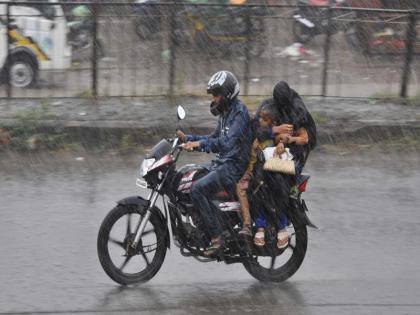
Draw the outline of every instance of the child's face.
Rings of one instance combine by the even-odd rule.
[[[273,125],[273,121],[270,117],[270,114],[266,111],[262,111],[260,114],[259,121],[259,125],[264,128],[271,127]]]

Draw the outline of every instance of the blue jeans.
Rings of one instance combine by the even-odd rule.
[[[223,232],[222,224],[222,219],[219,214],[219,211],[211,201],[215,194],[220,191],[225,190],[231,194],[233,191],[235,181],[227,171],[225,167],[220,167],[211,170],[208,174],[198,180],[192,185],[191,192],[192,200],[195,207],[200,213],[206,229],[206,231],[211,238],[215,238]]]
[[[266,228],[267,226],[267,221],[265,215],[262,213],[264,212],[260,212],[255,222],[257,228]],[[286,228],[288,225],[288,220],[285,214],[282,213],[280,216],[279,221],[277,226],[279,230]]]

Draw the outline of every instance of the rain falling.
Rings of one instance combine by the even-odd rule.
[[[419,314],[419,240],[420,130],[420,2],[412,0],[220,0],[52,1],[0,1],[0,240],[0,314],[144,313],[177,314],[261,312],[265,314]]]

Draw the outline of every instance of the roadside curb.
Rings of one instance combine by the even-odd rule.
[[[118,143],[125,137],[129,136],[131,142],[135,144],[151,144],[163,137],[172,137],[177,126],[188,133],[207,134],[215,128],[217,119],[208,113],[208,98],[189,97],[176,100],[178,104],[183,104],[187,111],[187,118],[178,124],[176,118],[176,107],[166,99],[140,100],[131,100],[121,99],[103,100],[98,104],[93,104],[90,100],[82,99],[64,100],[48,104],[45,117],[39,114],[35,115],[36,119],[32,120],[31,113],[44,110],[46,101],[33,100],[17,101],[0,106],[0,125],[7,130],[24,124],[33,131],[41,133],[58,133],[65,134],[72,141],[88,146],[111,142]],[[420,108],[406,105],[388,104],[376,104],[369,100],[313,99],[304,100],[317,123],[318,144],[353,143],[387,141],[403,137],[420,139]],[[28,117],[22,120],[22,113],[29,113]]]

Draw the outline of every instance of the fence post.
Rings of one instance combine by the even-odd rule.
[[[411,65],[413,57],[414,51],[414,44],[416,40],[416,12],[410,12],[409,23],[407,30],[406,37],[406,49],[404,67],[403,65],[401,84],[400,97],[405,98],[407,97],[407,93],[409,81]]]
[[[251,20],[249,10],[246,10],[245,20],[246,26],[246,40],[245,51],[244,72],[244,95],[248,95],[249,87],[249,82],[250,62],[251,64],[250,56],[251,42],[250,38],[251,28]]]
[[[93,19],[92,32],[92,36],[93,44],[91,65],[92,69],[92,83],[91,81],[92,96],[96,99],[98,94],[97,91],[97,70],[98,72],[97,65],[97,33],[98,28],[97,13],[97,1],[95,0],[92,4],[92,15]]]
[[[6,24],[7,22],[6,28],[7,44],[6,42],[7,48],[7,59],[6,57],[7,62],[9,62],[11,57],[10,51],[11,41],[10,33],[11,29],[10,24],[10,8],[8,2],[6,5]],[[7,71],[5,71],[6,78],[6,92],[7,98],[11,98],[11,92],[10,75],[10,71],[9,67],[6,67]]]
[[[329,6],[327,16],[328,20],[326,37],[324,47],[324,60],[322,76],[322,88],[321,95],[325,97],[327,93],[328,73],[329,56],[331,40],[331,31],[332,9],[332,4],[331,0],[329,2]]]
[[[169,89],[168,94],[171,98],[174,94],[174,90],[176,74],[176,34],[175,35],[176,29],[176,12],[175,12],[177,8],[175,2],[175,5],[170,5],[169,7],[171,11],[170,14],[170,21],[169,25],[170,31],[169,52],[170,52],[169,57],[170,55],[169,64]]]

